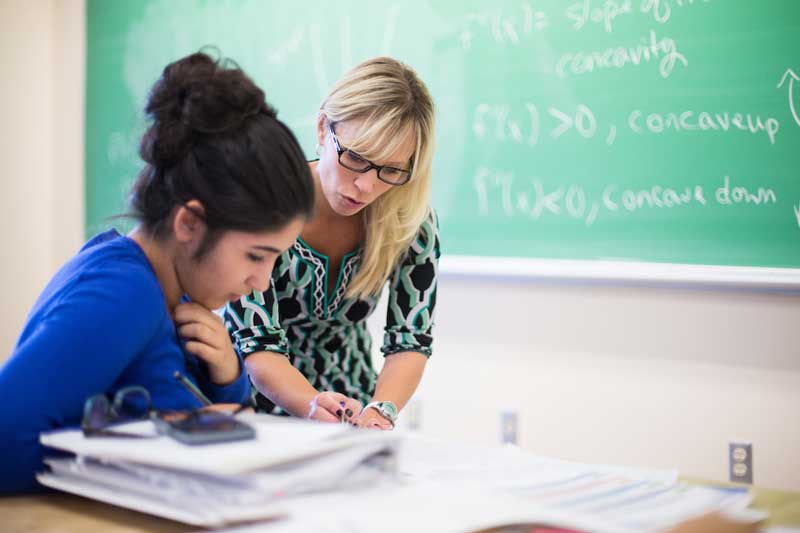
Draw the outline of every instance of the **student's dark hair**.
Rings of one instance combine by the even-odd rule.
[[[276,111],[266,102],[263,91],[232,61],[215,60],[206,53],[198,52],[168,65],[150,92],[145,111],[151,122],[141,141],[139,153],[145,165],[132,188],[130,203],[132,214],[156,238],[164,237],[169,231],[173,207],[198,200],[206,210],[202,215],[208,229],[207,236],[195,255],[198,259],[214,245],[225,230],[252,231],[278,230],[298,216],[308,218],[313,214],[314,188],[309,168],[298,142],[287,126],[277,119]]]

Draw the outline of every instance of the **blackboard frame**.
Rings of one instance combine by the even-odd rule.
[[[629,261],[536,259],[512,257],[489,257],[444,255],[440,258],[439,271],[442,276],[459,279],[478,279],[532,282],[581,284],[585,283],[618,286],[628,286],[722,290],[750,290],[791,294],[800,294],[800,269],[639,262]]]

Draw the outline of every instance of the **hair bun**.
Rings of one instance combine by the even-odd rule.
[[[198,52],[168,65],[150,92],[145,111],[153,123],[142,139],[140,154],[144,161],[162,168],[169,167],[182,158],[190,149],[198,135],[219,135],[236,128],[247,118],[263,112],[273,118],[277,114],[266,104],[264,93],[231,60],[216,61],[205,53]],[[243,76],[248,82],[242,83]]]

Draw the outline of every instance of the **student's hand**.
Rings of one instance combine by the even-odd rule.
[[[392,423],[381,415],[375,408],[368,408],[363,410],[354,422],[357,427],[370,429],[389,430],[393,429]]]
[[[178,329],[178,333],[187,341],[185,345],[186,350],[195,355],[207,363],[210,381],[218,385],[227,385],[236,380],[240,374],[239,362],[226,329],[221,318],[199,304],[191,302],[177,305],[174,311],[174,319]]]
[[[358,416],[361,411],[362,407],[359,401],[336,392],[321,392],[311,400],[309,412],[306,418],[326,422],[352,422],[354,418]]]

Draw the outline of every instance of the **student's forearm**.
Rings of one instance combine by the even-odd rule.
[[[393,402],[399,410],[403,408],[415,391],[421,379],[427,360],[426,356],[417,352],[402,352],[386,356],[384,366],[379,376],[373,400],[387,400]]]
[[[249,355],[245,360],[247,370],[257,389],[274,403],[294,416],[307,417],[310,409],[310,402],[319,393],[311,385],[303,374],[294,367],[284,355],[272,352],[259,352]]]

